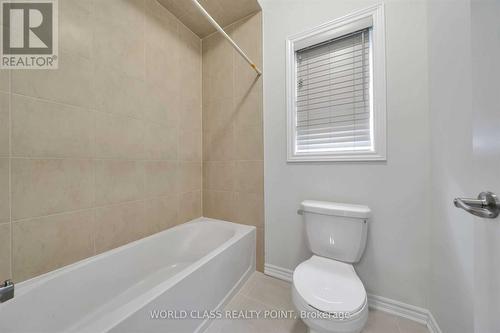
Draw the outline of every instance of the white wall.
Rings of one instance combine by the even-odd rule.
[[[356,268],[369,293],[391,298],[415,305],[427,307],[428,283],[429,278],[430,162],[429,154],[430,136],[428,106],[427,49],[427,11],[425,1],[386,1],[388,154],[388,162],[352,163],[286,164],[285,41],[288,36],[306,30],[354,11],[375,4],[380,1],[330,0],[262,0],[264,32],[264,90],[266,225],[266,263],[293,270],[296,265],[310,256],[305,244],[302,221],[296,212],[302,199],[314,199],[363,204],[373,209],[373,218],[370,222],[367,248],[363,258]]]

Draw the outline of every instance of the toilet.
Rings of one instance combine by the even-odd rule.
[[[352,264],[358,262],[361,258],[366,244],[368,221],[370,210],[367,206],[317,201],[307,200],[302,202],[299,212],[303,217],[309,248],[313,254],[311,258],[298,265],[293,274],[293,281],[292,294],[293,302],[299,314],[311,333],[360,333],[368,320],[368,308],[366,291]]]

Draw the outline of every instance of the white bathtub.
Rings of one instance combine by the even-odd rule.
[[[91,333],[110,332],[202,332],[209,323],[201,311],[198,318],[189,318],[198,311],[219,309],[238,289],[255,269],[255,228],[206,218],[201,218],[190,222],[35,278],[16,285],[15,298],[0,305],[0,333],[59,332],[87,332]],[[174,314],[181,317],[188,313],[187,319],[152,319],[151,312],[177,310]],[[165,311],[159,316],[165,318]]]

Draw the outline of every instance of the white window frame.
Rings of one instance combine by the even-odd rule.
[[[287,162],[316,162],[339,161],[381,161],[386,160],[386,86],[385,51],[385,27],[384,8],[383,3],[375,6],[360,10],[321,25],[308,31],[291,36],[287,39],[286,80],[287,102]],[[372,87],[371,91],[372,105],[372,129],[373,151],[364,151],[316,153],[295,153],[296,139],[296,96],[297,92],[296,65],[296,51],[304,48],[369,27],[372,27]]]

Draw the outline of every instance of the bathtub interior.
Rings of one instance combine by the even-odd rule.
[[[24,331],[37,331],[42,327],[51,332],[72,331],[72,327],[79,327],[90,318],[107,313],[125,304],[166,281],[189,266],[216,250],[235,236],[238,229],[235,224],[214,221],[209,219],[198,220],[179,226],[138,241],[25,282],[18,285],[15,298],[10,302],[0,306],[0,318],[9,318],[8,323],[19,323]],[[0,320],[0,332],[6,321]],[[29,322],[22,319],[29,315]],[[16,329],[10,325],[4,329]]]

